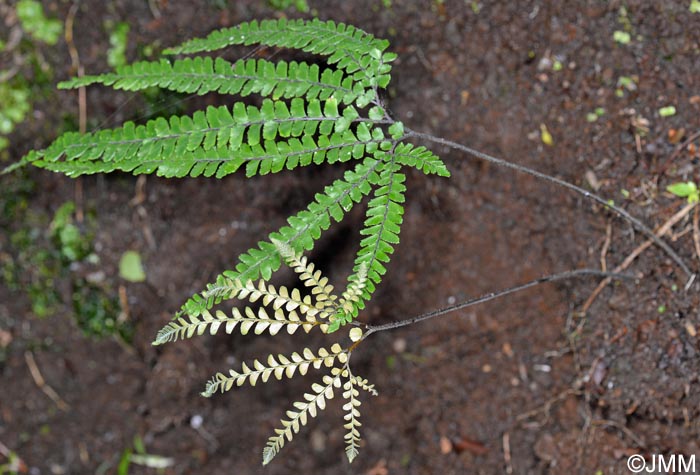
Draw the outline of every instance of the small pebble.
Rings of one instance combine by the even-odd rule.
[[[403,338],[398,338],[393,341],[393,347],[394,351],[398,353],[402,353],[406,351],[407,345],[407,341]]]
[[[686,322],[685,327],[685,328],[687,332],[691,337],[695,337],[697,333],[697,331],[694,325],[690,322]]]
[[[502,350],[505,355],[510,358],[514,357],[514,353],[511,345],[509,342],[505,342],[502,346]]]
[[[440,450],[442,454],[447,454],[453,451],[453,444],[447,437],[443,436],[440,439]]]
[[[310,439],[311,445],[314,451],[320,453],[325,451],[326,447],[326,442],[327,438],[324,432],[319,430],[315,430],[310,434]]]
[[[198,429],[202,427],[203,423],[203,418],[200,414],[196,414],[191,417],[190,424],[193,429]]]

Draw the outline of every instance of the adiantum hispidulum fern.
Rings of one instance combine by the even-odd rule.
[[[379,92],[388,86],[395,54],[387,51],[388,43],[355,27],[331,21],[278,19],[243,23],[165,51],[171,58],[122,66],[112,73],[78,78],[59,84],[60,88],[76,88],[98,83],[133,92],[154,87],[182,93],[263,96],[259,106],[240,101],[180,116],[160,117],[139,125],[128,121],[120,127],[85,134],[65,133],[44,149],[32,151],[3,173],[28,164],[71,176],[118,171],[172,177],[223,177],[244,168],[246,176],[263,175],[304,166],[352,162],[345,173],[318,193],[308,206],[287,219],[287,224],[239,256],[238,263],[184,303],[174,319],[157,334],[155,345],[219,331],[275,335],[282,330],[331,333],[349,324],[350,347],[344,348],[337,343],[327,349],[272,356],[213,378],[206,387],[205,396],[233,387],[303,374],[310,368],[331,370],[289,412],[265,449],[263,462],[267,463],[337,391],[345,397],[347,456],[352,461],[359,448],[359,389],[375,391],[364,379],[352,375],[349,364],[351,351],[367,336],[354,321],[382,279],[399,238],[404,211],[406,168],[415,168],[427,174],[450,176],[442,160],[428,149],[408,142],[411,138],[427,139],[568,188],[612,209],[651,237],[688,275],[692,274],[679,256],[651,230],[623,210],[577,186],[438,137],[407,130],[388,114]],[[355,263],[344,292],[336,297],[327,279],[301,254],[312,249],[320,235],[366,197],[368,202]],[[244,59],[231,63],[217,56],[184,56],[215,52],[233,45],[257,45],[296,49],[325,58],[326,66],[297,62]],[[276,287],[268,282],[283,261],[299,274],[305,290]],[[230,315],[213,309],[218,303],[235,298],[253,304],[234,309]]]

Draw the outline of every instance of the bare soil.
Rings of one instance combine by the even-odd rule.
[[[698,328],[698,286],[683,293],[684,276],[658,248],[650,247],[629,268],[640,280],[606,286],[583,317],[579,311],[598,283],[594,278],[546,285],[488,304],[368,339],[354,356],[355,370],[375,383],[381,395],[362,404],[365,445],[354,465],[345,460],[340,410],[336,404],[299,434],[267,469],[260,466],[262,448],[285,409],[312,384],[309,378],[239,390],[209,399],[198,396],[209,376],[245,359],[298,349],[300,338],[204,337],[155,348],[149,343],[185,299],[235,263],[237,256],[280,225],[341,171],[324,167],[247,180],[238,175],[221,180],[147,178],[142,202],[135,204],[136,178],[126,175],[72,179],[33,169],[28,177],[36,183],[28,207],[49,216],[81,187],[80,206],[94,215],[97,225],[94,246],[112,289],[124,286],[135,336],[131,345],[83,336],[67,308],[43,320],[33,315],[27,295],[0,286],[0,325],[8,338],[0,368],[0,442],[20,456],[31,474],[117,473],[117,462],[138,434],[149,452],[177,460],[164,474],[244,474],[251,473],[464,474],[625,473],[629,454],[700,454]],[[689,13],[687,2],[545,2],[396,1],[387,9],[380,0],[311,2],[319,17],[350,23],[389,40],[398,56],[387,98],[393,114],[413,129],[433,133],[589,187],[593,175],[601,193],[654,227],[662,224],[685,205],[662,190],[671,182],[700,178],[695,157],[672,134],[691,135],[700,128],[700,15]],[[608,269],[620,264],[644,239],[626,223],[571,193],[437,147],[454,175],[448,181],[411,172],[401,244],[379,289],[361,319],[370,323],[389,322],[561,270],[601,266],[601,250]],[[86,73],[107,71],[105,19],[130,23],[128,58],[138,59],[143,46],[157,41],[163,47],[237,22],[280,15],[260,2],[154,0],[160,18],[141,0],[82,1],[75,19],[75,44]],[[77,94],[57,90],[50,100],[40,101],[26,127],[13,136],[12,160],[53,140],[62,116],[77,114]],[[324,238],[311,256],[338,283],[349,271],[363,217],[359,208]],[[143,115],[140,98],[98,87],[88,90],[88,127],[109,126]],[[132,285],[118,280],[118,259],[126,249],[138,249],[144,260],[148,282]],[[672,246],[697,270],[691,213],[673,228]],[[59,81],[71,75],[68,46],[63,42],[45,54]],[[47,384],[70,406],[63,411],[34,383],[25,354],[31,351]],[[8,234],[23,223],[3,221],[2,251],[11,255]],[[46,2],[47,11],[65,20],[70,2]],[[615,94],[620,76],[637,77],[636,89]],[[630,44],[614,42],[614,31],[631,28]],[[186,108],[221,100],[210,96],[179,104]],[[552,133],[553,146],[541,142],[540,124]],[[658,108],[675,104],[676,115],[661,118]],[[591,123],[586,116],[600,106],[606,112]],[[310,337],[302,345],[314,348],[326,340]],[[128,473],[156,473],[133,464]],[[257,54],[276,57],[290,53],[265,50]]]

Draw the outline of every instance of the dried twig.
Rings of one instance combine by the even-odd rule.
[[[84,69],[80,62],[79,54],[75,45],[73,37],[73,30],[75,19],[79,6],[79,0],[77,0],[72,4],[65,21],[64,35],[71,59],[71,67],[80,78],[84,75]],[[81,135],[86,132],[87,115],[86,108],[86,88],[83,86],[78,89],[79,128]],[[75,182],[76,221],[82,222],[84,218],[83,205],[83,192],[82,181],[79,177]]]
[[[151,12],[154,18],[157,20],[161,18],[162,14],[155,0],[148,0],[148,5]]]
[[[606,235],[604,243],[602,247],[600,256],[601,268],[602,271],[607,271],[607,264],[606,259],[609,248],[611,243],[612,235],[612,225],[609,221],[606,227]]]
[[[76,0],[71,7],[65,21],[65,40],[69,50],[69,54],[71,58],[71,67],[80,78],[84,75],[84,69],[80,62],[79,54],[75,45],[73,38],[73,28],[75,19],[79,6],[79,0]],[[86,130],[86,89],[85,86],[78,88],[79,122],[79,131],[84,134]]]
[[[25,359],[30,371],[30,373],[35,383],[56,405],[61,410],[66,411],[70,410],[70,406],[57,394],[55,390],[46,383],[36,363],[33,353],[29,351],[25,351]]]
[[[510,436],[508,432],[505,432],[503,435],[502,440],[504,459],[506,467],[506,474],[513,474],[512,458],[510,444]]]

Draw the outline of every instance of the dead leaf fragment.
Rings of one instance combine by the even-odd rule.
[[[12,334],[8,331],[1,329],[0,330],[0,348],[4,349],[7,348],[12,341],[13,339]]]
[[[454,450],[458,453],[465,451],[470,452],[475,455],[482,455],[487,454],[489,450],[483,443],[464,437],[459,437],[453,441]]]
[[[668,139],[671,144],[679,144],[684,137],[686,131],[685,128],[676,129],[672,128],[668,130]]]
[[[446,437],[445,436],[441,436],[440,441],[440,451],[443,455],[452,452],[453,448],[452,442]]]
[[[546,145],[551,147],[554,143],[553,137],[547,127],[544,123],[541,123],[540,126],[541,137],[541,141]]]
[[[687,332],[691,337],[695,337],[697,333],[696,327],[690,322],[686,322],[685,327],[685,328]]]
[[[505,342],[502,346],[502,350],[505,355],[509,358],[511,358],[514,356],[514,352],[512,346],[509,342]]]

